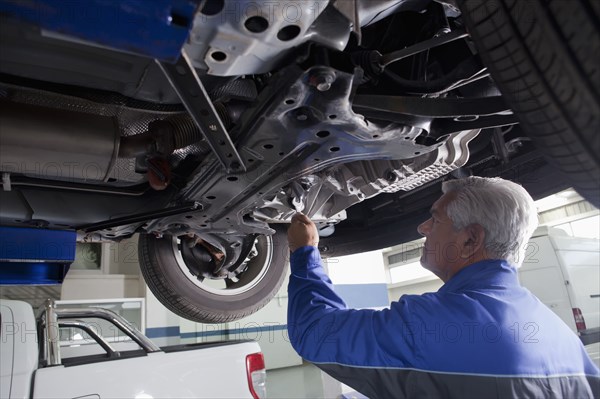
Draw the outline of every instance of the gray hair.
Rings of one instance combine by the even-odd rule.
[[[443,193],[455,192],[456,196],[447,206],[447,215],[452,221],[455,228],[460,229],[472,224],[478,224],[482,226],[485,232],[485,248],[490,256],[497,259],[504,259],[517,267],[521,265],[525,254],[525,246],[538,225],[537,211],[533,200],[524,188],[513,182],[499,178],[468,177],[464,179],[451,180],[443,183],[442,188]]]

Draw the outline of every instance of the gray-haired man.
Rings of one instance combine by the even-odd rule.
[[[431,218],[417,228],[426,238],[421,263],[446,283],[437,292],[420,295],[405,295],[382,311],[348,309],[343,301],[333,290],[331,282],[323,270],[318,249],[318,235],[315,225],[304,214],[295,215],[288,231],[292,272],[289,285],[288,329],[292,344],[299,354],[339,380],[372,398],[433,397],[550,397],[579,398],[600,396],[600,371],[591,361],[578,337],[552,312],[518,283],[516,267],[522,258],[524,247],[537,225],[536,210],[532,199],[522,187],[507,180],[471,177],[447,182],[443,185],[444,195],[431,207]]]

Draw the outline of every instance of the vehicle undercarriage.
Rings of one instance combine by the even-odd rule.
[[[176,59],[147,55],[147,50],[115,51],[106,44],[79,39],[6,17],[1,26],[0,99],[2,199],[1,225],[77,231],[82,241],[118,240],[140,233],[141,269],[151,289],[166,306],[182,316],[201,321],[217,322],[242,317],[264,306],[282,282],[287,251],[281,231],[294,213],[302,212],[314,219],[320,229],[323,255],[334,256],[380,248],[414,238],[416,224],[423,220],[443,179],[472,175],[503,176],[522,183],[536,198],[569,186],[568,179],[555,174],[523,114],[495,80],[498,69],[488,69],[457,5],[450,1],[320,1],[308,2],[273,2],[202,1],[188,19],[171,13],[172,20],[190,32]]]

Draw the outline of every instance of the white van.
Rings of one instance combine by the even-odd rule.
[[[596,239],[571,237],[567,235],[562,230],[550,228],[544,226],[537,229],[528,245],[523,265],[519,270],[520,283],[533,293],[579,335],[593,360],[600,366],[600,240]]]

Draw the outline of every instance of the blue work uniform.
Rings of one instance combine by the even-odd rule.
[[[291,274],[289,283],[288,328],[291,344],[300,355],[335,378],[371,398],[474,397],[478,398],[531,397],[596,398],[600,395],[600,372],[588,355],[580,340],[567,325],[518,282],[517,270],[504,260],[485,260],[463,268],[436,292],[419,295],[405,295],[384,310],[350,309],[336,293],[330,280],[324,271],[318,248],[308,246],[295,250],[291,256]]]

